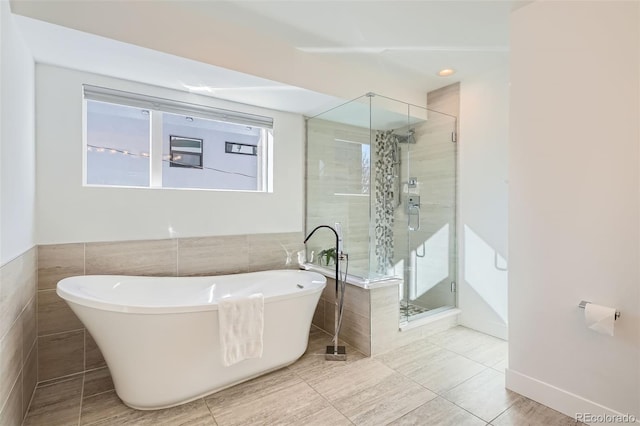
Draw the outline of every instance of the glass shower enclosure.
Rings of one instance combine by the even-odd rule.
[[[399,317],[400,323],[413,321],[456,306],[456,159],[457,153],[455,140],[457,117],[370,93],[308,119],[306,168],[307,174],[306,232],[321,224],[342,228],[344,252],[348,254],[348,274],[367,282],[401,277]],[[329,232],[315,238],[307,247],[307,260],[329,268],[336,261],[333,252],[335,237]]]

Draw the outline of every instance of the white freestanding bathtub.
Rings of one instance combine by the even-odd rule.
[[[63,279],[57,284],[57,294],[64,299],[90,332],[103,354],[112,376],[117,394],[128,406],[142,410],[166,408],[184,403],[293,363],[305,352],[312,318],[326,280],[324,276],[314,272],[290,270],[277,270],[224,276],[190,277],[79,276]],[[248,359],[228,367],[223,366],[219,338],[217,301],[224,296],[247,296],[261,292],[264,296],[264,312],[263,353],[262,358]]]

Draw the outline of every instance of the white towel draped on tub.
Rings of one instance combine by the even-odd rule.
[[[242,298],[229,297],[221,299],[218,306],[219,330],[223,364],[228,367],[245,359],[262,357],[263,349],[264,299],[262,293],[258,293]]]

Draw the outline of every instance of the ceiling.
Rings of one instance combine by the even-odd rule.
[[[11,4],[15,17],[37,61],[84,70],[281,110],[313,115],[338,104],[352,95],[348,90],[323,91],[335,76],[328,76],[323,84],[312,83],[312,79],[321,80],[324,71],[334,69],[344,76],[352,69],[356,81],[364,69],[375,79],[385,79],[424,94],[434,89],[475,76],[498,66],[505,66],[508,56],[508,28],[510,11],[527,2],[470,0],[414,1],[389,0],[377,1],[340,0],[336,1],[298,0],[276,1],[200,1],[176,0],[169,2],[103,2],[88,0],[13,0]],[[224,54],[204,56],[192,46],[193,34],[199,35],[204,46],[219,48],[221,39],[230,46],[234,43],[245,43],[238,50],[280,50],[281,55],[272,58],[291,58],[293,64],[300,67],[300,73],[265,64],[264,74],[239,55],[230,62]],[[170,7],[166,12],[170,19],[139,19],[149,15],[149,8]],[[453,76],[444,78],[435,75],[441,68],[452,68],[457,71]],[[313,77],[309,71],[316,65],[323,71]],[[189,33],[191,38],[179,39],[181,33]],[[113,14],[104,13],[106,7],[113,9]],[[167,35],[175,34],[175,44]]]
[[[509,14],[513,9],[521,6],[525,2],[470,0],[365,1],[343,0],[339,1],[255,1],[225,2],[231,13],[241,13],[252,27],[285,40],[299,50],[327,57],[334,57],[393,72],[400,79],[410,79],[429,91],[477,74],[503,62],[508,55]],[[450,78],[437,77],[437,72],[450,67],[458,72]]]

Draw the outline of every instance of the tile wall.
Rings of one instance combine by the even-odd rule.
[[[345,289],[344,303],[342,324],[340,334],[340,338],[354,347],[367,356],[371,355],[371,326],[370,291],[353,285],[347,285]],[[333,335],[335,328],[335,280],[327,277],[327,283],[317,307],[313,320],[313,324]],[[327,345],[332,344],[329,340]]]
[[[403,284],[400,279],[394,284],[383,287],[367,289],[352,285],[346,285],[342,324],[339,338],[367,356],[377,355],[445,330],[457,326],[457,315],[431,322],[422,326],[403,331],[399,330],[399,306],[400,300],[398,286]],[[333,335],[335,328],[335,280],[327,277],[327,283],[315,312],[313,320],[313,324]],[[328,338],[327,345],[332,344]]]
[[[37,383],[37,356],[38,352],[36,334],[36,292],[37,248],[32,248],[0,268],[0,425],[16,425],[21,424],[28,408]]]
[[[369,266],[369,214],[370,204],[369,189],[370,181],[369,162],[364,160],[369,147],[370,133],[368,129],[317,119],[307,121],[307,163],[306,184],[307,210],[306,215],[308,232],[318,225],[333,225],[337,222],[341,222],[344,238],[344,251],[348,253],[350,273],[360,276],[368,276]],[[314,250],[316,254],[321,250],[335,245],[335,238],[331,232],[323,231],[317,233],[308,243],[309,251]]]
[[[303,233],[279,233],[171,239],[165,240],[112,242],[42,245],[38,247],[37,311],[38,315],[38,354],[37,359],[38,381],[43,382],[102,367],[105,363],[99,349],[91,336],[68,306],[55,292],[57,282],[63,278],[77,275],[112,274],[159,276],[189,276],[229,274],[283,268],[297,268],[297,252],[303,249]]]

